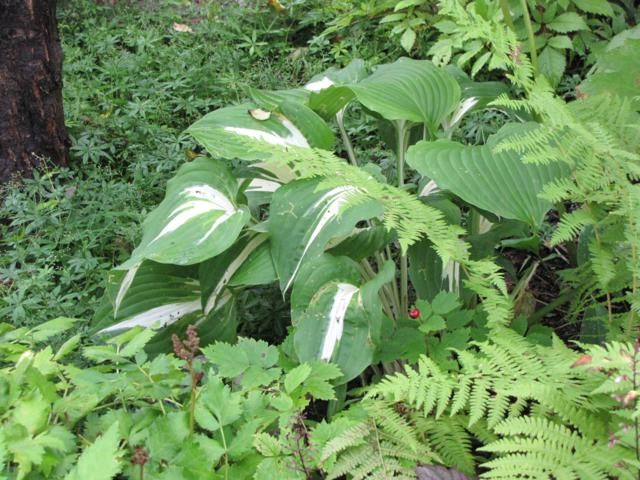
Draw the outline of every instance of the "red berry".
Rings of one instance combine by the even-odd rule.
[[[416,318],[420,317],[420,310],[416,308],[414,308],[409,311],[409,317],[413,319],[418,319]]]

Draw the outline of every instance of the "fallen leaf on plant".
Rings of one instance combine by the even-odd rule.
[[[191,27],[185,24],[178,23],[174,22],[173,25],[173,29],[178,32],[187,33],[193,33],[193,31]]]

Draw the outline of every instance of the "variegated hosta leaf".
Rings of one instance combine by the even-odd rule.
[[[270,203],[272,195],[282,184],[274,179],[257,177],[250,180],[243,192],[247,198],[249,206],[254,207]]]
[[[102,333],[111,333],[139,326],[144,327],[165,327],[185,317],[195,319],[202,315],[200,285],[194,277],[196,273],[194,267],[182,267],[145,261],[141,264],[127,271],[113,270],[109,273],[107,291],[104,295],[110,300],[110,307],[95,319],[94,325]]]
[[[369,282],[363,285],[355,262],[347,257],[336,257],[326,254],[309,263],[302,269],[299,280],[295,283],[291,299],[292,307],[292,321],[295,327],[294,344],[297,356],[301,362],[316,360],[331,361],[339,366],[344,375],[341,381],[346,382],[358,375],[371,363],[382,322],[381,305],[378,296],[378,289],[385,283],[393,279],[394,270],[392,264],[388,264],[381,274]]]
[[[271,206],[271,215],[268,222],[268,230],[271,236],[272,256],[282,291],[287,291],[304,263],[320,255],[329,241],[333,238],[350,233],[357,222],[382,215],[383,209],[379,202],[365,199],[358,187],[348,185],[318,190],[321,179],[306,179],[292,182],[282,187],[274,193]]]
[[[133,268],[144,259],[180,265],[188,265],[198,263],[222,252],[232,245],[249,218],[246,207],[235,205],[238,184],[225,165],[220,162],[205,158],[199,158],[182,166],[174,177],[168,183],[166,195],[161,204],[148,215],[143,224],[143,237],[141,243],[134,251],[131,258],[120,268]]]
[[[358,261],[373,255],[395,240],[396,235],[383,226],[378,225],[361,228],[356,228],[344,237],[338,238],[334,240],[329,244],[327,252],[335,256],[347,256],[354,260]]]
[[[225,292],[216,304],[216,308],[207,315],[203,313],[202,307],[200,285],[197,279],[197,268],[162,264],[149,261],[145,261],[135,269],[135,275],[131,275],[131,271],[114,270],[109,273],[107,291],[105,295],[107,300],[99,310],[92,325],[97,333],[117,333],[137,326],[155,328],[159,329],[144,349],[151,353],[171,350],[171,336],[174,332],[181,335],[190,323],[197,327],[203,343],[215,341],[232,341],[235,337],[236,327],[235,310],[233,299],[229,292]]]
[[[428,142],[422,141],[410,148],[407,154],[407,163],[421,174],[433,179],[440,188],[448,190],[474,206],[486,210],[502,217],[521,220],[536,228],[540,226],[546,213],[552,205],[538,196],[546,184],[564,175],[566,168],[557,161],[548,165],[524,163],[521,156],[513,151],[495,152],[490,143],[484,146],[466,146],[456,142],[446,141]]]
[[[303,87],[311,93],[308,104],[312,109],[325,118],[332,118],[350,102],[355,96],[353,91],[347,86],[357,83],[366,78],[367,72],[364,62],[359,59],[355,59],[343,69],[338,69],[332,68],[312,78],[310,82]]]
[[[213,343],[217,341],[224,342],[235,342],[237,329],[237,310],[233,296],[229,292],[225,292],[217,304],[215,309],[207,315],[201,314],[194,318],[184,317],[158,332],[145,347],[145,350],[150,353],[158,353],[171,351],[172,345],[171,337],[174,333],[182,337],[188,325],[193,324],[197,329],[200,339],[201,344],[205,345]]]
[[[380,65],[373,74],[359,82],[331,87],[310,98],[310,106],[323,114],[327,113],[323,105],[329,106],[332,112],[339,110],[354,97],[367,108],[379,114],[384,118],[391,121],[402,120],[426,124],[434,131],[442,122],[458,106],[461,96],[460,87],[454,78],[446,71],[434,66],[430,61],[402,58],[393,63]]]
[[[270,158],[273,154],[273,147],[279,147],[285,157],[288,149],[307,148],[311,147],[327,149],[331,149],[334,143],[333,133],[323,120],[314,112],[302,104],[286,100],[279,106],[279,111],[273,111],[267,120],[258,120],[251,115],[252,105],[242,105],[220,109],[208,114],[190,127],[187,131],[216,158],[238,158],[249,161]]]
[[[226,287],[231,283],[238,285],[256,285],[263,281],[268,284],[276,279],[268,248],[268,235],[262,233],[255,235],[247,235],[243,237],[224,253],[201,264],[199,269],[202,288],[202,303],[205,314],[208,314],[216,308],[225,291]],[[265,247],[269,262],[265,262]],[[255,258],[254,254],[259,254],[259,258]],[[241,273],[241,277],[235,277]]]

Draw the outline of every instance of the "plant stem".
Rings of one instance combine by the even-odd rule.
[[[530,52],[532,67],[537,74],[538,68],[538,61],[536,47],[535,42],[535,38],[527,4],[527,0],[521,0],[521,4],[523,11],[523,16],[527,33]]]
[[[405,157],[407,146],[409,129],[404,120],[396,122],[397,142],[397,167],[398,185],[401,189],[404,185],[404,169]],[[401,252],[400,261],[400,315],[408,310],[408,260],[406,254]]]
[[[351,143],[344,126],[344,114],[346,107],[339,111],[336,115],[336,121],[338,125],[341,135],[342,140],[348,156],[350,162],[353,166],[357,166],[357,160]]]
[[[515,31],[515,28],[512,16],[511,15],[509,8],[508,0],[500,0],[500,5],[503,15],[505,22],[509,28],[513,31]]]

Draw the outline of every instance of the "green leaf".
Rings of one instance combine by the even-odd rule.
[[[425,333],[429,333],[444,330],[446,327],[446,323],[443,317],[439,315],[432,315],[418,327],[421,332]]]
[[[230,388],[222,382],[220,378],[212,373],[209,373],[206,384],[201,390],[196,402],[196,420],[201,427],[207,430],[214,432],[221,428],[234,422],[241,416],[242,411],[239,394],[231,392]]]
[[[301,362],[316,360],[330,361],[338,365],[345,375],[344,382],[352,379],[371,363],[374,349],[373,339],[379,335],[381,307],[377,294],[382,282],[388,281],[389,270],[367,284],[360,286],[360,277],[356,263],[345,257],[335,257],[325,255],[302,268],[300,278],[305,280],[295,284],[292,295],[292,321],[295,325],[294,344],[296,353]],[[392,277],[393,271],[392,265],[390,272]]]
[[[254,435],[253,445],[259,453],[265,457],[278,457],[281,453],[281,449],[280,444],[278,439],[266,433],[261,432]]]
[[[620,34],[613,39],[605,51],[598,57],[596,73],[588,77],[578,88],[581,93],[590,96],[603,93],[632,98],[638,104],[637,98],[640,94],[640,64],[637,60],[640,49],[640,26],[626,32],[631,32],[628,36]]]
[[[414,46],[416,38],[416,34],[414,30],[408,27],[404,32],[400,39],[400,43],[403,48],[406,52],[410,52]]]
[[[88,479],[97,480],[110,480],[121,471],[122,465],[119,460],[119,435],[118,430],[120,425],[116,422],[90,446],[83,451],[75,467],[65,476],[65,480],[84,480]]]
[[[307,364],[302,364],[290,371],[285,377],[284,381],[285,391],[290,394],[294,390],[305,380],[308,378],[312,371],[312,367]]]
[[[231,248],[219,255],[202,263],[199,268],[199,275],[202,288],[202,302],[205,314],[209,313],[214,310],[219,301],[222,297],[226,287],[259,247],[265,244],[268,237],[267,234],[243,235]],[[243,272],[246,281],[251,282],[254,273],[260,276],[264,275],[262,271],[257,272],[251,268],[254,264],[247,266]],[[266,268],[270,267],[267,263]],[[264,265],[259,265],[264,268]]]
[[[553,37],[548,40],[547,44],[551,47],[557,49],[569,49],[574,48],[570,38],[566,35],[558,35]]]
[[[56,335],[62,334],[70,329],[78,320],[73,318],[63,317],[59,317],[43,323],[35,327],[28,331],[27,335],[31,337],[34,342],[42,342]]]
[[[551,30],[561,33],[565,33],[583,30],[588,30],[588,27],[583,18],[578,14],[574,12],[567,12],[557,16],[550,22],[546,26]]]
[[[328,248],[327,252],[335,256],[348,256],[354,260],[359,261],[376,253],[394,240],[395,232],[387,230],[384,226],[371,226],[373,227],[356,228],[344,238],[336,239],[333,243],[337,244]]]
[[[148,215],[143,225],[143,237],[141,243],[134,251],[130,260],[120,267],[129,269],[136,266],[144,259],[180,265],[188,265],[198,263],[221,253],[232,245],[249,218],[249,214],[246,208],[237,206],[234,202],[238,188],[237,182],[222,162],[202,157],[181,166],[175,177],[169,180],[165,197],[161,204]]]
[[[273,197],[268,228],[270,234],[273,260],[282,291],[286,292],[291,286],[300,269],[305,263],[322,254],[327,243],[333,238],[345,235],[351,232],[357,222],[382,215],[382,206],[376,201],[370,200],[362,201],[362,191],[356,186],[341,186],[328,189],[319,189],[320,179],[309,179],[291,182],[275,192]]]
[[[585,12],[590,13],[608,16],[612,17],[614,13],[610,3],[608,0],[573,0],[573,2],[577,8]]]
[[[205,116],[190,127],[188,131],[198,142],[202,144],[214,158],[239,158],[245,160],[258,160],[272,157],[275,147],[285,155],[288,149],[302,148],[307,149],[311,147],[324,148],[333,144],[333,135],[329,128],[317,114],[303,105],[287,100],[283,104],[283,109],[296,118],[289,118],[283,113],[273,111],[266,120],[259,120],[253,117],[250,112],[254,107],[253,105],[243,105],[219,109]]]
[[[483,146],[466,146],[459,143],[448,141],[427,142],[423,140],[409,149],[406,162],[420,173],[434,180],[441,188],[449,190],[472,205],[506,218],[518,219],[536,228],[540,226],[547,211],[552,207],[551,203],[537,197],[544,185],[564,174],[564,167],[557,162],[547,165],[530,164],[524,163],[520,155],[512,151],[494,152],[491,144]]]
[[[431,304],[434,314],[444,315],[451,312],[456,309],[460,307],[460,302],[459,298],[456,294],[447,292],[441,292],[432,300]]]
[[[111,333],[135,327],[167,326],[188,317],[194,321],[202,316],[200,285],[192,276],[193,272],[192,268],[161,264],[145,260],[141,265],[127,271],[113,270],[108,275],[106,297],[110,302],[96,314],[92,325],[102,333]]]
[[[333,385],[330,382],[343,378],[343,373],[338,366],[330,363],[316,361],[308,363],[312,367],[312,371],[308,378],[303,383],[303,395],[307,394],[318,400],[331,400],[335,399],[335,393]]]
[[[435,130],[444,119],[448,115],[453,111],[460,101],[460,88],[454,78],[449,75],[445,70],[437,68],[430,61],[402,58],[393,63],[380,65],[372,75],[357,84],[349,86],[361,104],[388,120],[404,120],[419,123],[425,123],[431,128]]]
[[[552,86],[557,86],[562,78],[566,67],[565,55],[561,52],[550,46],[546,46],[539,55],[538,61],[540,73],[544,75]]]

